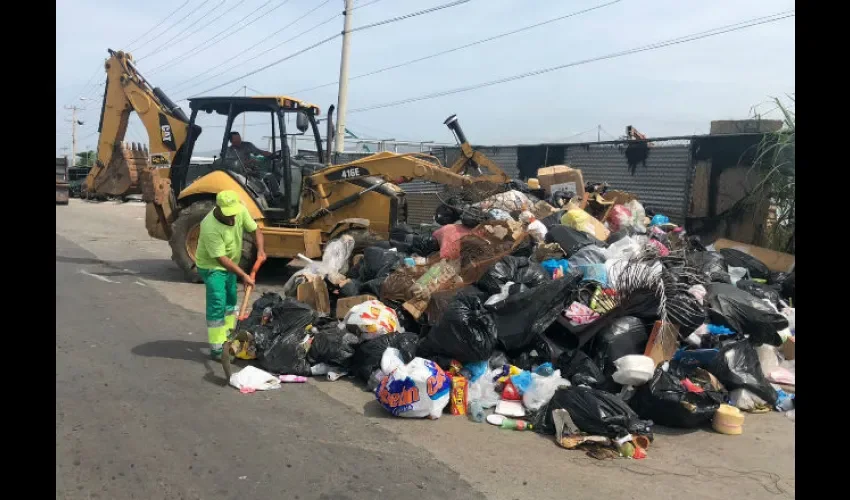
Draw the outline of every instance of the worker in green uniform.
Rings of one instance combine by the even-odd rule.
[[[241,259],[243,231],[254,233],[257,251],[257,261],[264,261],[266,257],[262,233],[235,191],[226,190],[219,193],[216,198],[216,206],[200,223],[200,233],[196,255],[196,266],[206,288],[206,319],[212,358],[216,360],[221,358],[223,346],[229,331],[235,328],[237,309],[237,275],[247,285],[254,286],[254,280],[237,265]]]

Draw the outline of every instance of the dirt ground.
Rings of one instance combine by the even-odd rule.
[[[374,396],[359,385],[345,379],[335,382],[315,378],[308,383],[334,403],[320,410],[345,420],[347,416],[362,418],[373,436],[378,431],[391,437],[393,457],[403,457],[405,448],[426,453],[488,499],[630,498],[659,499],[707,499],[795,497],[795,424],[780,414],[748,415],[742,436],[724,436],[708,430],[681,431],[656,427],[656,438],[645,460],[597,461],[581,453],[559,449],[550,438],[531,433],[501,431],[485,424],[476,424],[463,417],[445,416],[436,421],[388,418],[374,400]],[[69,205],[56,207],[56,234],[94,255],[96,262],[80,261],[75,279],[101,281],[99,276],[113,282],[115,287],[147,287],[175,306],[202,315],[204,308],[204,286],[183,282],[182,274],[171,260],[168,243],[149,238],[144,227],[144,206],[140,203],[92,203],[73,199]],[[227,398],[237,404],[249,397],[201,382],[206,370],[197,366],[197,376],[184,381],[195,392],[211,392],[210,398]],[[270,266],[259,276],[257,293],[278,288],[283,282],[281,266]],[[200,321],[189,331],[160,332],[162,336],[180,340],[204,340],[205,325]],[[255,396],[250,406],[261,419],[264,405]],[[287,398],[288,391],[266,394],[262,398]],[[375,443],[371,453],[384,453],[383,443]],[[307,427],[312,418],[306,410],[303,418]],[[356,430],[344,429],[342,439]],[[135,345],[125,345],[129,352]]]

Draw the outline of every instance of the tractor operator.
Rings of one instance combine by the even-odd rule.
[[[258,172],[252,155],[257,156],[261,156],[267,158],[273,154],[258,148],[252,143],[247,141],[242,141],[239,132],[231,131],[230,136],[231,145],[226,152],[226,158],[230,160],[236,160],[249,174],[256,175]]]
[[[238,265],[242,255],[242,237],[244,231],[255,234],[257,253],[257,262],[266,260],[263,235],[235,191],[228,190],[219,192],[216,198],[216,207],[202,220],[196,254],[196,266],[206,288],[206,318],[211,357],[215,360],[220,359],[230,330],[236,328],[237,300],[237,275],[247,285],[254,286],[254,280],[244,271]]]

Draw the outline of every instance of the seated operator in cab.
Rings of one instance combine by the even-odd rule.
[[[272,153],[260,149],[250,142],[242,140],[238,132],[232,131],[230,134],[230,140],[231,144],[226,151],[226,159],[235,161],[239,165],[243,167],[248,174],[255,175],[259,174],[258,166],[252,156],[261,156],[267,158],[272,156]]]

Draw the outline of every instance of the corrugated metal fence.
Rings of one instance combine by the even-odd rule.
[[[635,193],[644,204],[666,215],[679,225],[684,222],[692,177],[693,163],[691,156],[690,141],[656,141],[650,149],[645,164],[639,162],[632,176],[625,153],[628,143],[576,144],[548,145],[553,148],[560,147],[564,149],[564,163],[574,168],[581,169],[585,182],[607,182],[610,188]],[[434,211],[439,203],[435,194],[443,190],[443,186],[425,182],[413,182],[402,186],[408,193],[409,221],[414,224],[432,222]],[[473,146],[497,164],[512,178],[521,178],[518,160],[520,146]],[[434,148],[431,153],[447,166],[452,164],[459,155],[459,148]]]

